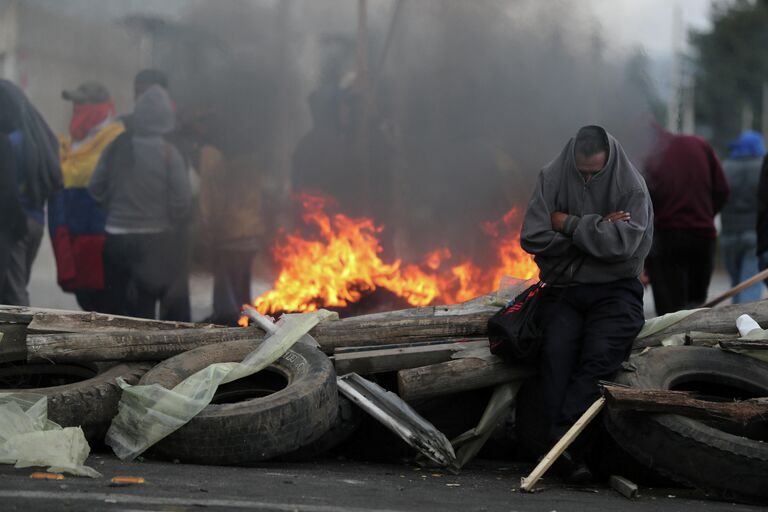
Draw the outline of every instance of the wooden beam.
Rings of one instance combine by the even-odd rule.
[[[700,399],[693,392],[628,388],[616,386],[604,385],[603,394],[606,399],[609,408],[621,410],[629,410],[646,412],[678,414],[696,418],[725,419],[745,423],[753,421],[764,420],[768,418],[768,398],[725,402],[718,402]]]
[[[0,323],[0,363],[14,361],[22,361],[26,359],[26,344],[27,324],[23,323]]]
[[[213,327],[213,324],[199,324],[184,322],[172,322],[87,312],[0,305],[0,323],[28,323],[30,332],[84,332],[146,329],[173,329]]]
[[[692,314],[686,318],[655,334],[645,338],[635,340],[633,345],[634,349],[660,345],[662,340],[673,334],[695,331],[722,334],[737,334],[735,319],[744,314],[748,314],[764,328],[768,326],[768,299],[754,302],[728,305],[715,309],[707,309]]]
[[[752,351],[759,350],[768,350],[768,340],[751,340],[731,339],[729,340],[721,340],[719,343],[723,349],[740,350],[748,350]]]
[[[398,384],[398,393],[404,400],[409,401],[447,395],[462,391],[494,386],[507,382],[524,379],[536,373],[534,369],[520,366],[515,366],[500,362],[491,362],[477,358],[464,358],[427,366],[402,370],[398,372],[397,380]]]
[[[28,334],[26,342],[27,360],[31,362],[42,361],[62,362],[131,361],[159,361],[188,350],[205,345],[227,341],[252,339],[257,342],[263,339],[263,332],[254,328],[209,328],[205,329],[193,329],[126,331],[80,333]]]
[[[357,373],[362,375],[387,372],[430,365],[450,361],[453,354],[460,351],[475,348],[488,347],[488,339],[470,341],[441,343],[421,345],[406,345],[395,348],[360,351],[356,352],[338,353],[334,354],[334,364],[338,375],[343,375],[349,373]]]

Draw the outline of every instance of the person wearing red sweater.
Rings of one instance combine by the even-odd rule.
[[[709,143],[700,137],[689,135],[678,135],[659,129],[657,144],[652,155],[646,160],[645,173],[655,213],[655,232],[653,245],[646,266],[653,290],[656,311],[659,315],[684,309],[699,307],[705,302],[714,266],[717,234],[713,220],[729,198],[730,189],[717,155]]]

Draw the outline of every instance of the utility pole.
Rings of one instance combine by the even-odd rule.
[[[673,12],[672,37],[672,55],[670,89],[670,94],[667,109],[667,128],[671,133],[679,133],[679,126],[681,110],[681,59],[680,36],[682,29],[682,16],[679,4],[675,4]]]
[[[356,149],[358,156],[358,161],[364,168],[359,170],[365,177],[366,189],[364,193],[366,202],[370,201],[373,191],[371,190],[372,176],[370,152],[370,122],[372,114],[373,101],[371,91],[371,84],[369,72],[368,30],[367,23],[368,0],[358,0],[357,44],[356,49],[356,80],[355,87],[360,99],[360,114],[358,119]]]

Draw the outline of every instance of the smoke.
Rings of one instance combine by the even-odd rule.
[[[225,153],[251,155],[254,173],[264,174],[264,193],[271,197],[269,214],[280,226],[290,222],[289,192],[314,187],[337,198],[342,209],[353,215],[369,215],[386,228],[386,249],[407,260],[443,244],[456,254],[482,259],[485,248],[480,222],[498,219],[515,204],[524,211],[537,171],[553,157],[581,125],[600,124],[617,137],[638,163],[645,143],[648,104],[637,69],[628,74],[626,61],[603,38],[586,2],[519,0],[401,0],[369,0],[368,7],[370,98],[355,83],[357,2],[350,0],[298,0],[264,1],[220,0],[198,4],[183,14],[181,27],[155,46],[158,65],[170,71],[182,117],[202,119],[201,139],[219,146]]]

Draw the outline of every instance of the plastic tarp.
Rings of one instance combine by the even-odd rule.
[[[65,472],[79,476],[97,477],[101,476],[98,472],[84,464],[90,452],[90,448],[80,427],[71,427],[63,428],[47,419],[47,396],[28,393],[1,393],[0,398],[0,463],[13,464],[18,468],[34,466],[48,466],[48,472],[61,473]]]
[[[132,460],[154,444],[183,426],[209,404],[218,386],[259,372],[277,360],[320,321],[331,318],[337,318],[337,314],[324,310],[296,315],[283,315],[275,325],[276,329],[263,340],[242,362],[216,363],[190,376],[172,389],[167,389],[157,384],[131,386],[121,379],[117,382],[123,390],[118,409],[118,414],[113,420],[105,440],[121,460]]]

